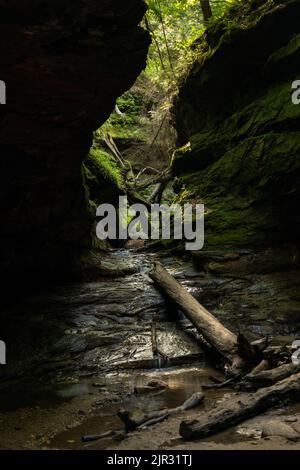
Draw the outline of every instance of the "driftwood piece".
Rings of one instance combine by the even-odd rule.
[[[260,372],[265,371],[269,369],[270,369],[270,365],[268,360],[267,359],[263,359],[251,372],[251,374],[256,374]]]
[[[270,367],[268,360],[263,359],[256,367],[241,371],[240,373],[235,375],[224,381],[216,381],[214,377],[210,377],[210,380],[214,383],[204,384],[202,385],[203,389],[220,389],[225,388],[236,385],[237,389],[243,388],[244,380],[247,384],[247,377],[251,377],[261,372],[269,369]],[[280,380],[292,374],[288,374],[285,376],[283,376],[271,383],[267,383],[260,386],[267,386],[272,384],[279,380]],[[296,370],[292,373],[298,372]],[[252,387],[247,388],[247,386],[244,387],[248,389]]]
[[[236,374],[233,376],[222,382],[216,382],[213,380],[211,381],[215,383],[208,384],[204,384],[203,383],[202,388],[207,390],[212,389],[220,389],[229,387],[234,385],[248,372],[246,371],[241,371],[240,373]]]
[[[244,360],[238,355],[238,340],[237,336],[223,325],[190,294],[160,263],[155,263],[153,268],[149,275],[159,288],[167,297],[173,301],[176,305],[187,317],[210,345],[225,358],[230,365],[231,363],[230,372],[239,372],[244,366]]]
[[[292,363],[288,363],[290,364],[285,364],[270,370],[254,371],[246,375],[240,385],[241,388],[246,388],[257,389],[263,387],[267,387],[272,385],[296,373],[300,372],[300,366],[295,365]]]
[[[180,406],[170,409],[164,409],[152,412],[153,413],[143,415],[137,418],[132,417],[130,413],[126,410],[120,410],[118,413],[119,418],[122,420],[125,425],[126,431],[129,432],[139,428],[147,427],[162,421],[170,416],[196,407],[202,402],[204,398],[204,394],[201,392],[196,392],[187,400]]]
[[[257,415],[272,407],[283,403],[296,401],[300,400],[300,372],[287,378],[270,387],[264,388],[255,393],[249,393],[236,396],[215,407],[212,411],[201,416],[197,420],[181,422],[179,431],[181,436],[186,440],[190,440],[207,437],[240,423],[247,419]]]
[[[81,437],[82,442],[91,442],[106,438],[113,437],[114,437],[124,434],[120,431],[116,431],[112,430],[110,431],[108,431],[101,434],[85,435]]]
[[[115,157],[116,157],[120,164],[123,169],[125,166],[122,155],[121,154],[112,136],[108,133],[104,133],[103,136],[103,138],[107,146]]]

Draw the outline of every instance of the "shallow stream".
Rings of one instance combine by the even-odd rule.
[[[191,324],[166,303],[146,274],[156,254],[142,254],[126,250],[116,250],[102,262],[112,274],[93,281],[46,287],[37,294],[23,294],[5,303],[2,336],[7,345],[7,366],[0,369],[0,440],[2,448],[75,448],[106,447],[113,444],[110,439],[87,444],[81,443],[81,435],[97,434],[110,430],[122,430],[122,424],[116,414],[120,407],[136,411],[146,412],[180,405],[216,372],[207,364],[203,349],[193,340]],[[276,341],[289,343],[300,334],[299,322],[300,314],[299,272],[289,272],[260,275],[212,275],[190,260],[169,256],[161,259],[163,263],[189,291],[227,326],[237,332],[241,330],[254,339],[260,336],[276,336]],[[149,395],[136,395],[133,388],[145,386],[151,379],[163,380],[169,386],[166,391]],[[169,359],[163,360],[153,356],[152,332],[154,324],[160,350]],[[211,398],[222,397],[225,391],[209,393]],[[124,274],[112,275],[116,268]]]

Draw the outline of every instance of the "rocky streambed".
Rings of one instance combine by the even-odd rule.
[[[178,423],[182,416],[169,418],[174,425],[158,424],[153,428],[133,434],[120,443],[112,438],[90,443],[80,442],[83,435],[123,429],[117,414],[119,407],[146,412],[179,405],[204,384],[215,371],[208,365],[204,352],[193,336],[193,327],[172,305],[167,303],[154,286],[147,274],[157,255],[117,249],[102,260],[97,276],[85,282],[43,288],[37,293],[8,297],[4,305],[1,334],[7,345],[7,366],[1,367],[0,408],[0,448],[72,449],[117,447],[122,448],[175,448],[183,446],[196,446],[200,443],[183,444],[178,435]],[[299,320],[300,316],[299,271],[294,267],[258,269],[259,273],[247,268],[255,258],[248,252],[233,255],[213,253],[193,260],[169,255],[161,257],[161,261],[189,291],[227,326],[234,331],[242,330],[252,339],[262,336],[276,337],[276,342],[289,344],[300,335]],[[252,425],[240,426],[207,441],[209,447],[251,442],[266,442],[262,437],[265,424],[261,417]],[[275,410],[265,416],[267,420],[294,420],[297,426],[299,409],[295,407]],[[225,390],[211,391],[206,394],[205,410],[217,400],[224,400],[231,391]],[[152,380],[161,380],[167,384],[166,390],[149,392],[146,385]],[[153,331],[161,354],[157,355],[153,343]],[[187,415],[192,417],[198,410],[192,410]]]

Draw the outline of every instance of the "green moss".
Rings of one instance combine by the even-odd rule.
[[[206,247],[231,247],[261,244],[265,239],[274,241],[283,240],[286,235],[287,227],[293,226],[293,220],[297,212],[300,193],[299,181],[300,169],[300,159],[295,159],[294,155],[300,155],[300,132],[287,132],[267,134],[255,137],[250,137],[226,153],[223,157],[203,171],[186,175],[177,179],[175,189],[181,193],[181,202],[187,202],[192,196],[195,198],[201,196],[206,206]],[[294,239],[300,235],[294,226]],[[287,234],[291,239],[291,233]]]
[[[268,64],[272,64],[285,61],[288,58],[290,58],[295,55],[299,58],[300,46],[300,34],[297,34],[291,39],[287,45],[287,46],[281,48],[271,55],[268,61]]]
[[[122,171],[112,155],[99,148],[93,147],[82,166],[82,172],[87,202],[91,216],[95,218],[96,209],[99,204],[104,203],[118,204],[118,196],[124,192],[124,183]]]
[[[101,149],[93,147],[90,151],[89,156],[85,164],[90,174],[89,177],[90,178],[104,179],[120,190],[124,190],[124,182],[122,173],[120,167],[113,156],[107,152]]]
[[[291,101],[291,81],[286,81],[280,84],[276,84],[265,91],[262,95],[240,110],[222,121],[217,120],[208,124],[202,131],[191,136],[188,144],[176,150],[173,156],[172,162],[173,170],[175,175],[195,171],[200,171],[213,163],[223,156],[225,152],[237,145],[246,138],[287,129],[294,130],[300,129],[300,106],[293,105]]]
[[[82,166],[82,174],[86,199],[86,203],[91,221],[94,226],[91,243],[94,249],[105,249],[109,246],[107,243],[97,239],[96,235],[96,219],[95,219],[97,207],[103,203],[109,203],[117,205],[119,196],[124,192],[124,182],[122,172],[116,161],[112,155],[100,148],[93,146],[88,156]]]

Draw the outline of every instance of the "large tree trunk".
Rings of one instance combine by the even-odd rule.
[[[155,263],[153,269],[149,274],[157,285],[176,305],[187,317],[211,346],[227,360],[231,367],[229,368],[231,372],[237,372],[243,368],[244,362],[238,353],[238,337],[224,326],[207,310],[172,276],[168,272],[160,263]]]
[[[205,24],[212,16],[212,12],[209,0],[200,0],[200,3],[203,16]]]
[[[238,424],[274,406],[287,401],[296,401],[300,400],[300,372],[270,387],[264,388],[253,394],[236,395],[231,399],[227,399],[224,403],[217,406],[209,413],[204,414],[197,420],[180,422],[180,435],[186,440],[190,440],[207,437],[230,427]]]

